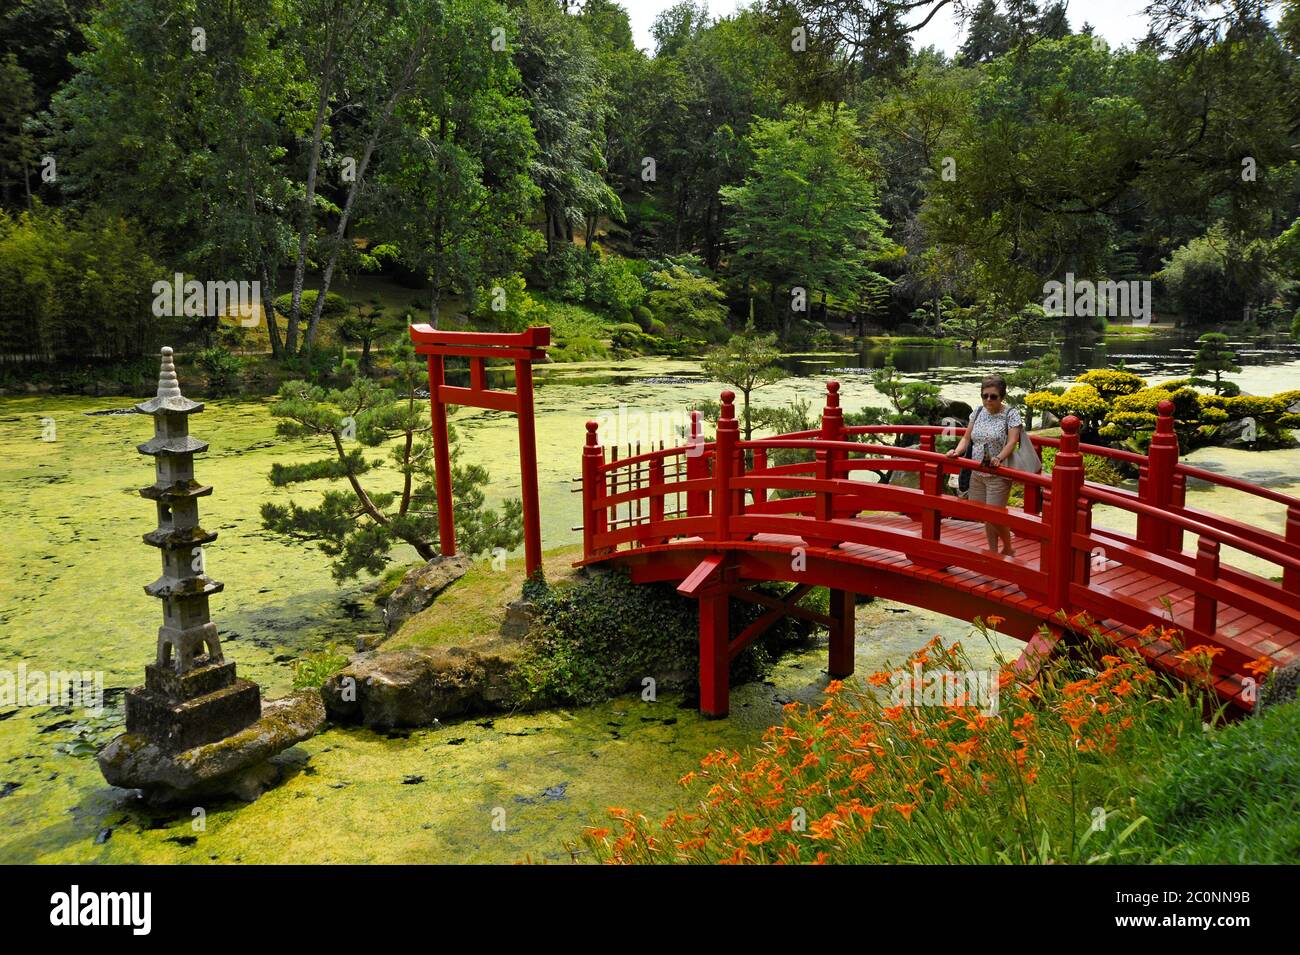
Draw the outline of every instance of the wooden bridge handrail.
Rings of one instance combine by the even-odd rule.
[[[770,438],[736,442],[736,448],[742,450],[768,450],[786,448],[819,451],[842,451],[848,453],[880,453],[926,463],[937,464],[947,469],[964,468],[1008,477],[1019,483],[1033,484],[1043,488],[1051,488],[1051,477],[1022,471],[1008,467],[985,467],[979,462],[969,458],[953,458],[941,453],[906,447],[883,445],[873,445],[865,446],[859,442],[816,439],[800,439]]]
[[[1196,594],[1226,602],[1273,625],[1286,625],[1294,620],[1294,610],[1276,599],[1280,592],[1275,588],[1262,589],[1257,587],[1247,588],[1215,578],[1202,576],[1195,567],[1181,566],[1172,561],[1168,557],[1143,550],[1132,541],[1115,540],[1100,545],[1107,557],[1127,566],[1144,571],[1172,585],[1183,585]],[[1075,535],[1074,545],[1081,551],[1092,544],[1085,535]],[[1215,638],[1222,644],[1234,646],[1230,638],[1220,634]],[[1247,654],[1246,660],[1254,659]]]
[[[1107,458],[1120,461],[1137,466],[1145,465],[1148,461],[1147,457],[1131,451],[1103,446],[1083,443],[1079,443],[1078,450],[1081,454]],[[1056,437],[1030,434],[1031,441],[1038,447],[1051,447],[1058,450],[1061,443],[1061,437]]]
[[[641,464],[663,459],[670,456],[697,457],[713,453],[715,446],[714,442],[707,442],[696,446],[703,448],[697,455],[690,455],[691,445],[681,445],[669,448],[657,449],[634,456],[606,461],[599,467],[602,473],[617,470],[635,464]]]
[[[1300,559],[1283,554],[1232,533],[1201,522],[1176,510],[1164,510],[1150,506],[1132,497],[1115,493],[1096,484],[1087,484],[1081,490],[1081,495],[1095,502],[1104,503],[1138,514],[1170,523],[1199,537],[1206,537],[1288,569],[1300,572]]]
[[[1175,473],[1231,489],[1251,494],[1291,508],[1300,509],[1300,498],[1289,495],[1230,476],[1220,474],[1180,462],[1175,468]]]

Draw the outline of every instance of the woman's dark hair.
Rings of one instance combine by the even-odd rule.
[[[986,388],[991,386],[997,388],[1001,397],[1005,397],[1007,388],[1007,384],[1004,377],[997,375],[991,375],[984,378],[981,384],[981,391]]]

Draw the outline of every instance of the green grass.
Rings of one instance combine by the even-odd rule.
[[[1166,333],[1174,329],[1172,325],[1161,325],[1153,324],[1141,326],[1129,324],[1118,324],[1106,323],[1104,334],[1109,337],[1126,337],[1135,338],[1150,337]]]
[[[555,361],[570,362],[598,360],[608,357],[612,322],[608,322],[598,313],[584,306],[552,299],[544,295],[538,294],[534,296],[546,309],[545,320],[552,328],[552,346],[549,353]]]
[[[1300,704],[1292,703],[1268,708],[1257,716],[1234,725],[1187,739],[1170,751],[1148,789],[1138,799],[1139,808],[1153,821],[1147,847],[1150,860],[1194,864],[1231,863],[1273,864],[1300,862]]]
[[[337,648],[333,647],[317,653],[309,654],[296,662],[292,686],[294,690],[311,689],[319,689],[330,676],[344,668],[348,662],[348,655]]]
[[[454,645],[474,648],[497,642],[507,603],[519,597],[526,577],[523,558],[511,558],[502,567],[487,559],[478,559],[462,578],[442,592],[430,607],[408,619],[385,645],[385,650],[405,647],[426,648]],[[542,568],[546,579],[553,583],[563,583],[574,575],[573,562],[581,558],[581,547],[576,544],[544,552]]]

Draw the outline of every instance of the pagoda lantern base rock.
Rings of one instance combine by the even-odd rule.
[[[188,416],[203,410],[203,405],[181,395],[170,348],[163,348],[158,394],[135,409],[155,418],[155,437],[137,449],[155,460],[156,482],[139,493],[156,504],[159,527],[144,535],[144,541],[162,552],[162,575],[143,589],[163,603],[163,626],[158,630],[156,660],[145,668],[145,684],[128,690],[125,697],[126,730],[99,754],[99,766],[109,784],[142,791],[148,802],[166,804],[230,795],[251,800],[279,779],[280,768],[267,760],[320,730],[326,714],[319,693],[306,692],[264,703],[256,683],[237,677],[235,663],[224,659],[217,629],[209,618],[208,598],[224,587],[205,573],[202,547],[218,537],[199,526],[198,499],[213,492],[194,478],[193,456],[206,450],[208,445],[188,434]]]

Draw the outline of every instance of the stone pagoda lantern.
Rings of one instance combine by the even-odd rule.
[[[145,666],[145,684],[128,690],[125,697],[126,731],[102,751],[98,761],[107,780],[114,785],[142,790],[154,802],[167,802],[202,793],[230,793],[252,799],[279,774],[264,763],[268,757],[313,734],[323,722],[324,708],[317,694],[300,694],[262,705],[258,684],[236,677],[235,662],[225,660],[216,626],[210,619],[208,598],[225,586],[206,575],[202,547],[218,537],[200,526],[198,502],[214,490],[195,479],[193,455],[206,451],[209,444],[189,435],[189,416],[202,411],[205,405],[182,396],[170,349],[164,347],[157,394],[134,410],[154,417],[154,438],[138,446],[139,453],[155,458],[155,482],[139,493],[156,504],[157,527],[142,538],[161,552],[162,576],[144,587],[145,593],[162,601],[163,624],[158,631],[155,661]]]
[[[204,405],[182,396],[169,347],[163,349],[157,396],[136,406],[137,412],[154,416],[155,437],[137,448],[140,453],[154,457],[156,481],[139,493],[156,503],[158,526],[142,539],[162,552],[162,576],[144,588],[146,593],[163,601],[163,625],[158,631],[156,661],[146,666],[146,683],[126,693],[126,731],[143,735],[172,752],[224,738],[254,722],[261,714],[260,693],[256,683],[236,678],[234,662],[224,661],[216,626],[210,621],[208,599],[225,586],[204,573],[203,546],[217,539],[217,533],[205,531],[199,524],[198,499],[212,493],[212,487],[200,484],[194,477],[194,454],[206,451],[208,444],[189,435],[189,415],[203,411]]]

